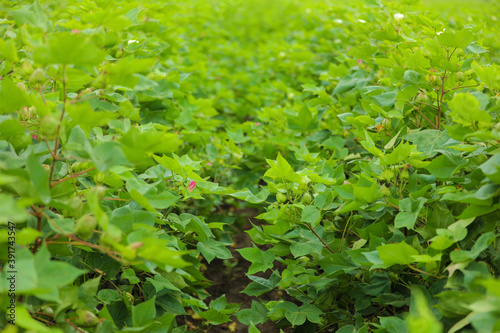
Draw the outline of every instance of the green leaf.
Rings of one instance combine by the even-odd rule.
[[[140,280],[136,275],[135,271],[133,269],[129,268],[127,269],[126,269],[122,272],[121,279],[126,279],[128,280],[130,284],[136,284],[140,282]]]
[[[407,70],[404,74],[404,80],[408,83],[417,85],[420,81],[420,75],[418,72],[411,70]]]
[[[2,212],[0,215],[0,224],[6,225],[9,221],[12,222],[24,222],[27,217],[27,212],[23,208],[19,206],[19,202],[15,200],[12,196],[10,196],[0,193],[0,211]]]
[[[135,327],[139,327],[144,326],[150,323],[155,319],[156,315],[156,311],[155,304],[156,298],[154,295],[152,298],[136,306],[132,306],[132,321]]]
[[[405,139],[416,145],[418,153],[419,152],[425,153],[427,157],[432,157],[438,154],[437,149],[443,149],[450,138],[446,131],[434,130],[431,129],[427,130],[422,130],[418,132],[413,132],[408,134],[404,136]]]
[[[500,153],[497,153],[491,157],[485,162],[479,166],[479,167],[488,178],[492,181],[498,184],[500,184]]]
[[[27,164],[26,167],[32,183],[37,192],[38,197],[42,203],[47,204],[50,202],[50,197],[49,174],[43,167],[35,155],[30,155],[27,160]]]
[[[209,264],[214,258],[223,259],[228,259],[232,258],[231,252],[225,247],[223,243],[217,241],[211,238],[208,238],[203,241],[197,242],[197,248],[201,253]]]
[[[279,152],[276,161],[268,160],[267,159],[267,163],[272,167],[264,173],[264,177],[268,177],[276,181],[284,181],[288,180],[293,182],[300,183],[302,182],[302,178],[297,174],[284,158],[283,158]]]
[[[321,217],[321,213],[319,209],[314,206],[305,206],[302,213],[301,221],[310,224],[313,228],[315,227],[319,224]]]
[[[20,304],[16,304],[16,308],[15,315],[16,313],[15,321],[16,325],[25,329],[34,331],[42,333],[53,332],[51,329],[33,318],[24,305]]]
[[[47,43],[34,49],[34,61],[42,65],[55,64],[61,64],[66,65],[70,64],[79,65],[97,65],[101,63],[106,55],[106,53],[94,45],[90,40],[83,35],[77,34],[73,34],[66,32],[62,32],[49,35]]]
[[[270,291],[277,286],[277,284],[281,281],[281,277],[275,272],[273,272],[270,278],[266,279],[261,277],[250,275],[246,275],[252,282],[241,292],[251,296],[259,296],[265,293]]]
[[[252,300],[251,309],[246,309],[240,310],[236,315],[239,321],[245,325],[258,324],[264,323],[267,319],[267,315],[268,311],[266,307],[260,303]]]
[[[321,252],[323,248],[322,244],[316,240],[308,240],[310,241],[305,241],[295,242],[290,246],[290,250],[292,254],[296,257],[298,257]]]
[[[38,0],[35,0],[31,6],[25,9],[12,10],[11,14],[16,22],[20,26],[25,24],[42,29],[45,33],[46,32],[51,29],[52,25],[47,16],[44,12]]]
[[[485,49],[481,46],[474,43],[473,43],[468,46],[467,46],[465,50],[467,53],[476,54],[480,54],[484,53],[489,52],[489,51]]]
[[[266,188],[263,189],[258,193],[254,195],[250,190],[246,189],[233,193],[229,194],[229,195],[239,199],[242,200],[246,201],[253,204],[257,204],[261,203],[265,201],[269,195],[269,190]]]
[[[409,197],[399,201],[399,205],[400,211],[397,215],[394,222],[394,226],[397,228],[402,228],[413,229],[416,221],[418,217],[419,213],[427,199],[423,198],[419,198],[415,200]]]
[[[25,93],[20,89],[17,86],[10,78],[3,78],[0,82],[0,99],[3,103],[0,103],[0,114],[13,112],[20,109],[21,107],[29,105],[29,100]]]
[[[482,66],[475,62],[472,63],[472,68],[479,78],[488,88],[492,90],[496,90],[500,89],[500,66],[493,64],[490,67]]]
[[[415,261],[413,257],[414,255],[418,255],[419,253],[416,249],[409,245],[404,242],[393,244],[387,244],[376,247],[380,258],[385,265],[391,266],[395,264],[407,265]]]
[[[71,119],[69,122],[70,127],[80,126],[87,136],[89,136],[91,129],[95,127],[99,127],[107,124],[110,119],[118,118],[118,114],[105,112],[95,112],[89,104],[79,104],[77,105],[69,105],[67,108],[67,113]]]
[[[437,320],[432,312],[427,300],[422,291],[417,287],[412,287],[412,303],[410,309],[410,315],[407,317],[406,322],[408,326],[408,332],[411,333],[421,332],[438,333],[443,333],[443,324]]]
[[[463,165],[465,161],[458,156],[454,155],[445,154],[440,156],[436,158],[428,165],[425,168],[434,176],[441,179],[446,179],[451,178],[454,173],[459,169],[459,167]]]
[[[474,128],[486,128],[490,127],[491,123],[491,116],[485,111],[480,111],[480,103],[478,99],[471,94],[467,93],[460,93],[455,95],[453,99],[448,103],[449,106],[452,111],[450,115],[455,122],[466,126],[470,126]]]
[[[243,258],[252,263],[248,270],[248,274],[251,274],[273,268],[273,263],[275,258],[275,254],[269,251],[263,251],[256,247],[251,248],[247,248],[241,249],[236,250],[241,254]]]
[[[96,166],[97,170],[103,172],[109,170],[111,167],[119,165],[124,166],[130,165],[128,161],[125,157],[119,145],[115,142],[104,142],[96,146],[92,151],[92,160]]]
[[[450,29],[447,29],[441,33],[437,37],[439,43],[446,47],[455,48],[460,48],[465,49],[473,40],[473,35],[471,31],[467,29],[463,29],[458,31],[454,31]]]

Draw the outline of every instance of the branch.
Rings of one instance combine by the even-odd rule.
[[[77,177],[81,175],[91,171],[95,169],[95,167],[90,167],[92,168],[87,169],[71,175],[71,176],[61,179],[58,180],[50,184],[50,187],[53,187],[59,184],[69,180]]]
[[[315,231],[308,223],[304,223],[315,236],[320,240],[324,247],[332,253],[335,253],[324,241]]]
[[[63,105],[60,120],[57,129],[57,133],[54,146],[54,151],[53,158],[50,169],[49,184],[52,180],[53,174],[58,153],[59,140],[61,125],[64,118],[66,103],[66,97],[67,99],[66,92],[66,65],[63,65],[63,79],[62,77],[63,85]]]

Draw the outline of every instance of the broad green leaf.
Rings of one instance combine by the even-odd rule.
[[[426,298],[420,289],[415,286],[412,290],[412,303],[410,309],[410,315],[407,317],[406,322],[408,326],[408,333],[426,332],[433,333],[443,333],[443,327],[442,323],[438,321],[432,312],[430,307]]]
[[[399,201],[399,207],[400,211],[397,215],[394,222],[394,226],[397,228],[402,228],[413,229],[414,227],[420,211],[423,207],[427,199],[423,198],[419,198],[415,200],[409,197]]]
[[[236,316],[240,322],[246,325],[257,324],[261,324],[267,320],[267,315],[268,311],[265,306],[258,302],[252,300],[251,309],[246,309],[240,310],[236,315]]]
[[[287,180],[298,183],[302,183],[302,177],[299,176],[282,156],[279,152],[276,161],[268,160],[267,159],[267,163],[272,167],[264,173],[264,177],[268,177],[274,180],[279,181],[285,181]]]
[[[132,321],[135,326],[140,327],[148,324],[154,320],[156,316],[155,300],[156,300],[154,295],[152,298],[135,306],[132,307]]]
[[[118,114],[114,113],[104,112],[95,112],[89,104],[79,104],[77,105],[69,105],[67,108],[67,112],[70,118],[69,125],[71,127],[80,126],[87,136],[89,136],[91,129],[95,127],[99,127],[105,125],[111,119],[117,118]]]
[[[485,162],[479,166],[479,167],[488,178],[492,181],[498,184],[500,184],[500,154],[498,153],[491,157]]]
[[[479,78],[489,89],[496,90],[500,89],[500,67],[496,64],[492,64],[490,67],[482,66],[475,62],[472,63],[472,68]]]
[[[438,178],[444,179],[451,178],[455,172],[465,161],[458,156],[454,155],[445,154],[438,157],[433,160],[430,164],[425,167],[432,175]]]
[[[241,292],[251,296],[259,296],[265,293],[270,291],[277,286],[277,284],[281,281],[281,277],[275,272],[273,272],[270,278],[266,279],[261,277],[250,275],[246,275],[252,282]]]
[[[14,83],[12,81],[10,78],[3,78],[0,82],[0,99],[3,103],[0,103],[0,114],[13,112],[20,109],[21,107],[29,105],[29,100],[25,93]]]
[[[480,103],[478,99],[471,94],[465,93],[461,93],[455,95],[453,99],[448,104],[452,111],[450,115],[455,122],[466,126],[470,126],[474,128],[486,128],[490,126],[491,122],[491,116],[486,112],[480,110]]]
[[[420,75],[418,72],[411,70],[407,70],[404,74],[404,80],[408,83],[417,85],[420,81]]]
[[[269,195],[269,191],[265,188],[258,193],[254,195],[251,191],[247,189],[233,193],[229,194],[229,195],[234,197],[248,202],[253,204],[257,204],[261,203],[265,201]]]
[[[201,253],[209,264],[214,258],[223,259],[228,259],[232,258],[231,252],[225,247],[223,243],[217,241],[211,238],[207,238],[207,239],[203,241],[199,241],[197,244],[197,248]]]
[[[263,251],[256,247],[251,248],[247,248],[239,249],[237,251],[241,254],[243,258],[252,263],[248,270],[248,274],[253,274],[257,272],[264,271],[264,272],[268,269],[273,269],[273,263],[275,258],[275,254],[269,251]]]
[[[30,176],[31,182],[36,190],[38,196],[42,203],[47,204],[50,202],[50,198],[49,173],[43,167],[35,155],[30,155],[27,160],[27,170]]]
[[[95,147],[92,151],[92,159],[97,169],[102,172],[109,170],[111,167],[119,165],[125,166],[129,164],[122,151],[119,145],[115,142],[104,142]]]
[[[400,242],[402,243],[388,244],[383,245],[376,247],[381,260],[383,261],[383,263],[390,266],[396,264],[407,265],[415,261],[413,257],[414,255],[418,255],[419,253],[416,249],[409,245],[404,242]]]
[[[47,14],[45,14],[41,5],[38,0],[35,0],[31,6],[26,9],[22,9],[12,10],[11,14],[18,25],[28,24],[28,25],[42,29],[42,31],[46,32],[52,28],[52,24],[49,20]]]
[[[41,46],[37,47],[34,51],[34,61],[42,65],[55,64],[60,64],[67,65],[71,64],[78,65],[98,65],[103,61],[106,54],[92,43],[89,38],[87,38],[83,35],[63,32],[48,35],[48,42]]]
[[[319,209],[314,206],[305,206],[302,213],[301,221],[310,224],[313,228],[315,227],[319,224],[321,216],[321,213]]]
[[[19,202],[15,200],[12,196],[4,195],[6,194],[0,194],[0,210],[3,214],[0,214],[0,224],[7,225],[9,221],[12,222],[24,222],[27,217],[27,212],[23,208],[19,206]]]
[[[441,45],[452,48],[458,48],[465,49],[473,40],[473,35],[471,31],[467,29],[457,30],[459,31],[454,31],[450,29],[445,30],[436,37]]]

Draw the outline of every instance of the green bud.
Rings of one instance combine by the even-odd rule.
[[[92,236],[97,225],[97,222],[94,216],[90,215],[84,215],[77,221],[74,227],[74,230],[80,238],[84,239],[88,239]]]
[[[97,196],[100,201],[104,196],[106,191],[106,188],[102,186],[99,185],[94,187],[89,190],[91,193],[95,193]]]
[[[386,118],[384,119],[383,119],[381,124],[385,129],[390,130],[392,129],[392,123],[391,119],[387,118]]]
[[[301,199],[301,203],[305,205],[309,205],[312,201],[312,196],[308,193],[307,192],[305,193],[304,194]]]
[[[104,182],[106,178],[105,174],[102,172],[97,172],[95,176],[94,175],[94,180],[96,183],[100,183],[100,184],[104,183]]]
[[[43,84],[46,80],[45,72],[40,68],[36,68],[30,76],[29,79],[29,83],[32,85],[36,85]]]
[[[455,74],[455,79],[459,82],[464,82],[465,80],[465,76],[463,72],[460,71]]]
[[[22,77],[26,79],[30,77],[34,70],[32,65],[28,62],[23,62],[22,66],[21,67],[20,73]]]
[[[69,205],[73,211],[79,211],[82,207],[83,206],[83,202],[81,198],[77,196],[72,198],[67,202],[68,207]]]
[[[403,170],[400,174],[400,178],[403,179],[407,179],[409,178],[409,174],[408,170],[404,169],[406,170]]]
[[[387,188],[384,184],[380,189],[381,193],[385,196],[387,197],[391,195],[391,192],[389,188]]]
[[[287,196],[284,194],[280,192],[279,191],[276,195],[276,199],[278,203],[283,203],[287,200]]]
[[[73,321],[75,325],[83,327],[91,327],[95,326],[99,323],[99,319],[98,318],[95,314],[88,310],[86,310],[78,309],[76,312],[77,318]]]
[[[386,169],[382,172],[381,177],[382,179],[388,181],[392,180],[393,179],[395,175],[393,171],[389,169]]]
[[[42,120],[40,124],[40,133],[44,135],[50,140],[55,139],[55,138],[57,134],[57,129],[59,125],[59,121],[56,117],[51,114],[47,114]]]
[[[427,103],[428,101],[428,96],[424,93],[419,94],[416,98],[416,101],[420,103]]]

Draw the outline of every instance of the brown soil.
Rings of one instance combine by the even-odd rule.
[[[207,269],[202,274],[214,284],[206,290],[211,296],[206,303],[223,295],[226,296],[228,303],[237,303],[241,304],[240,309],[250,308],[253,300],[263,300],[268,301],[272,300],[287,299],[287,295],[274,290],[258,297],[250,296],[240,292],[252,281],[245,276],[251,263],[242,258],[237,249],[248,247],[252,247],[252,242],[250,237],[244,230],[251,229],[252,225],[248,222],[242,231],[233,236],[233,245],[229,248],[232,253],[233,257],[230,261],[232,265],[225,265],[223,260],[218,259],[214,259],[210,264],[206,263]],[[232,317],[233,322],[211,327],[205,332],[210,333],[244,333],[248,332],[248,326],[239,322],[235,316]],[[270,321],[256,326],[262,333],[279,333],[280,329],[276,328],[274,322]],[[269,278],[272,272],[269,269],[266,273],[254,274],[262,277]],[[188,326],[197,327],[198,322],[194,320],[189,320]],[[259,225],[260,221],[251,219],[252,223]],[[283,329],[283,332],[292,332],[294,329]],[[282,271],[283,267],[279,267],[275,265],[274,269],[278,269]],[[269,247],[263,246],[258,246],[262,249],[266,249]]]

